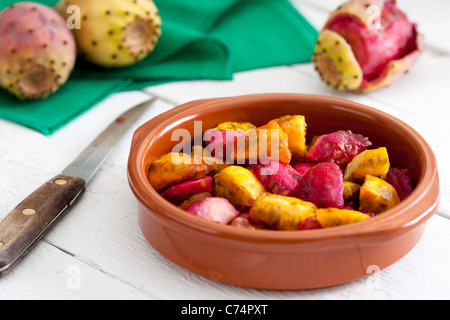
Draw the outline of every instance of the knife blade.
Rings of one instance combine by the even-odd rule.
[[[130,109],[121,115],[113,122],[70,164],[59,174],[45,183],[25,199],[0,222],[0,278],[8,273],[30,250],[64,215],[82,196],[88,183],[124,135],[157,99],[152,98]]]

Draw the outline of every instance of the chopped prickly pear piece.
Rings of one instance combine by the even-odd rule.
[[[313,217],[316,207],[313,203],[301,200],[297,198],[271,194],[267,194],[259,197],[254,203],[250,210],[250,216],[252,220],[258,223],[263,223],[272,229],[281,230],[298,230],[304,221],[310,217]]]
[[[190,205],[185,211],[193,215],[203,219],[222,224],[227,224],[231,222],[239,213],[230,202],[226,199],[218,197],[210,197],[205,199],[197,201]]]
[[[350,131],[339,131],[332,133],[323,135],[318,138],[307,153],[306,158],[307,160],[319,162],[333,162],[340,166],[344,170],[348,163],[350,163],[355,156],[368,149],[372,144],[367,137],[364,137],[359,134],[355,134]]]
[[[278,162],[271,162],[266,165],[255,165],[250,167],[252,171],[265,188],[268,191],[272,193],[287,196],[293,196],[296,192],[297,189],[300,182],[301,176],[293,169],[291,165]]]
[[[343,193],[344,201],[350,201],[358,198],[359,196],[359,191],[361,187],[359,184],[353,182],[345,181],[343,183],[344,189]]]
[[[309,217],[300,225],[299,230],[309,230],[318,229],[322,229],[323,227],[315,217]]]
[[[257,127],[251,123],[245,122],[226,122],[219,124],[215,129],[219,130],[223,130],[240,131],[246,133],[251,130],[255,130]]]
[[[281,129],[285,132],[288,137],[288,145],[291,153],[293,157],[299,159],[303,158],[306,154],[307,150],[306,143],[306,131],[307,125],[304,116],[298,115],[288,115],[275,120],[274,121],[278,123]]]
[[[167,153],[153,160],[149,168],[148,177],[150,183],[157,192],[177,184],[187,181],[204,177],[210,174],[216,173],[223,169],[226,165],[216,163],[217,159],[211,158],[206,158],[193,154],[192,156],[184,153]]]
[[[400,203],[399,197],[394,187],[390,184],[384,180],[374,176],[367,175],[365,181],[360,190],[360,205],[359,209],[363,212],[369,212],[377,214],[381,213],[390,209]]]
[[[292,155],[289,149],[288,142],[288,137],[286,134],[275,121],[270,121],[269,123],[254,130],[252,130],[237,139],[237,149],[235,159],[239,165],[247,163],[252,164],[264,163],[268,161],[277,161],[288,164],[291,161]]]
[[[212,177],[210,176],[205,177],[189,181],[169,187],[168,189],[161,193],[161,196],[173,204],[178,206],[195,194],[206,192],[212,192]]]
[[[424,49],[423,38],[419,34],[414,23],[410,22],[404,12],[399,9],[394,0],[380,0],[374,1],[352,0],[346,2],[333,12],[325,25],[319,36],[313,58],[318,72],[326,83],[340,90],[352,90],[362,92],[372,91],[388,85],[400,78],[412,67]]]
[[[351,224],[362,221],[370,219],[370,216],[361,212],[353,210],[349,210],[333,208],[328,208],[324,209],[320,209],[316,210],[316,217],[320,224],[325,228],[335,227],[338,226]]]
[[[293,166],[294,170],[297,171],[302,178],[310,169],[316,165],[318,164],[316,163],[300,163]]]
[[[214,181],[213,194],[218,197],[222,197],[228,199],[236,208],[245,210],[246,208],[250,207],[259,196],[265,192],[265,188],[253,173],[249,170],[243,167],[237,166],[229,166],[223,170],[214,177]]]
[[[341,170],[336,164],[329,162],[324,162],[318,164],[309,170],[301,180],[296,197],[300,198],[300,199],[314,203],[318,208],[330,208],[328,207],[340,208],[344,208],[343,189],[343,175]]]
[[[241,213],[235,218],[231,221],[229,225],[234,227],[248,229],[254,230],[258,229],[252,224],[249,214],[250,213]]]
[[[244,133],[240,131],[220,130],[213,129],[205,132],[204,137],[206,144],[206,151],[209,152],[212,157],[217,158],[228,163],[234,163],[234,156],[236,148],[237,142],[237,138],[244,135]]]
[[[344,178],[345,181],[352,181],[356,182],[360,181],[364,181],[366,175],[370,175],[382,178],[384,179],[389,171],[390,165],[387,149],[384,147],[379,148],[371,150],[367,150],[363,152],[358,155],[350,162],[345,171]]]
[[[197,201],[202,200],[213,196],[212,195],[210,192],[201,192],[203,193],[199,193],[192,196],[181,204],[179,207],[180,208],[184,210],[192,204]]]
[[[407,169],[395,168],[391,167],[387,174],[386,181],[392,185],[396,190],[401,201],[405,199],[412,193],[413,189],[412,181]]]

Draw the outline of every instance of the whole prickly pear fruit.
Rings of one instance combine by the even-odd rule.
[[[424,46],[422,37],[417,32],[416,25],[410,22],[407,17],[397,6],[395,0],[352,0],[343,4],[330,16],[317,41],[313,59],[317,70],[326,83],[340,90],[351,90],[361,92],[372,91],[384,87],[397,80],[412,67],[423,50]]]
[[[33,99],[41,99],[53,93],[66,82],[73,69],[76,58],[76,45],[73,35],[60,15],[51,8],[37,3],[29,2],[22,2],[9,6],[0,12],[0,85],[22,100]]]
[[[133,64],[148,56],[153,50],[161,34],[161,20],[157,8],[152,0],[61,0],[56,7],[60,14],[67,19],[71,19],[72,8],[79,8],[80,16],[80,27],[73,30],[77,43],[79,52],[88,60],[103,67],[120,67]]]

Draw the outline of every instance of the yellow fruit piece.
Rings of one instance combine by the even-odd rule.
[[[371,150],[367,150],[354,157],[352,161],[348,165],[345,171],[344,177],[344,181],[351,181],[355,182],[360,181],[364,181],[366,175],[370,175],[382,178],[385,178],[390,168],[390,164],[388,155],[387,150],[384,146],[380,148]]]
[[[360,205],[359,209],[362,211],[367,212],[378,214],[388,210],[400,203],[399,197],[394,187],[386,181],[376,177],[369,175],[367,175],[364,183],[360,190]]]
[[[248,163],[253,164],[266,160],[279,161],[287,164],[291,162],[292,155],[289,149],[288,141],[288,137],[278,124],[276,121],[270,121],[269,123],[256,129],[251,131],[243,136],[238,137],[235,159],[238,164]]]
[[[251,123],[245,122],[224,122],[215,127],[215,129],[220,130],[224,130],[241,131],[245,133],[246,133],[251,130],[255,130],[257,127]]]
[[[214,178],[214,196],[221,197],[228,199],[236,208],[243,209],[252,206],[256,199],[265,192],[265,188],[251,171],[243,167],[237,166],[229,166],[218,173]]]
[[[258,223],[263,223],[272,229],[281,230],[297,230],[301,224],[307,219],[314,216],[315,209],[317,209],[315,205],[309,202],[301,200],[297,198],[271,194],[267,194],[258,198],[250,209],[250,216],[252,220]]]
[[[215,162],[213,158],[203,158],[202,156],[194,155],[190,155],[182,153],[167,153],[153,160],[148,173],[148,178],[151,185],[158,191],[162,190],[166,188],[185,181],[204,177],[209,174],[214,174],[221,171],[221,170],[228,165]]]
[[[334,227],[338,226],[351,224],[369,219],[370,219],[370,216],[361,212],[352,210],[339,209],[335,208],[329,208],[325,209],[320,209],[316,210],[316,218],[323,227],[326,228]]]
[[[306,154],[307,150],[306,143],[306,133],[307,125],[304,116],[298,115],[288,115],[275,120],[288,137],[288,146],[291,152],[293,157],[298,158],[303,158]]]
[[[344,189],[343,193],[344,201],[357,198],[357,195],[361,187],[359,184],[352,182],[346,181],[342,184],[344,185]]]

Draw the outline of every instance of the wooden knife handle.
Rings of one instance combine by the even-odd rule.
[[[47,232],[52,225],[69,209],[85,190],[86,183],[83,179],[68,175],[60,174],[43,185],[24,200],[7,216],[0,223],[0,276],[6,274]]]

